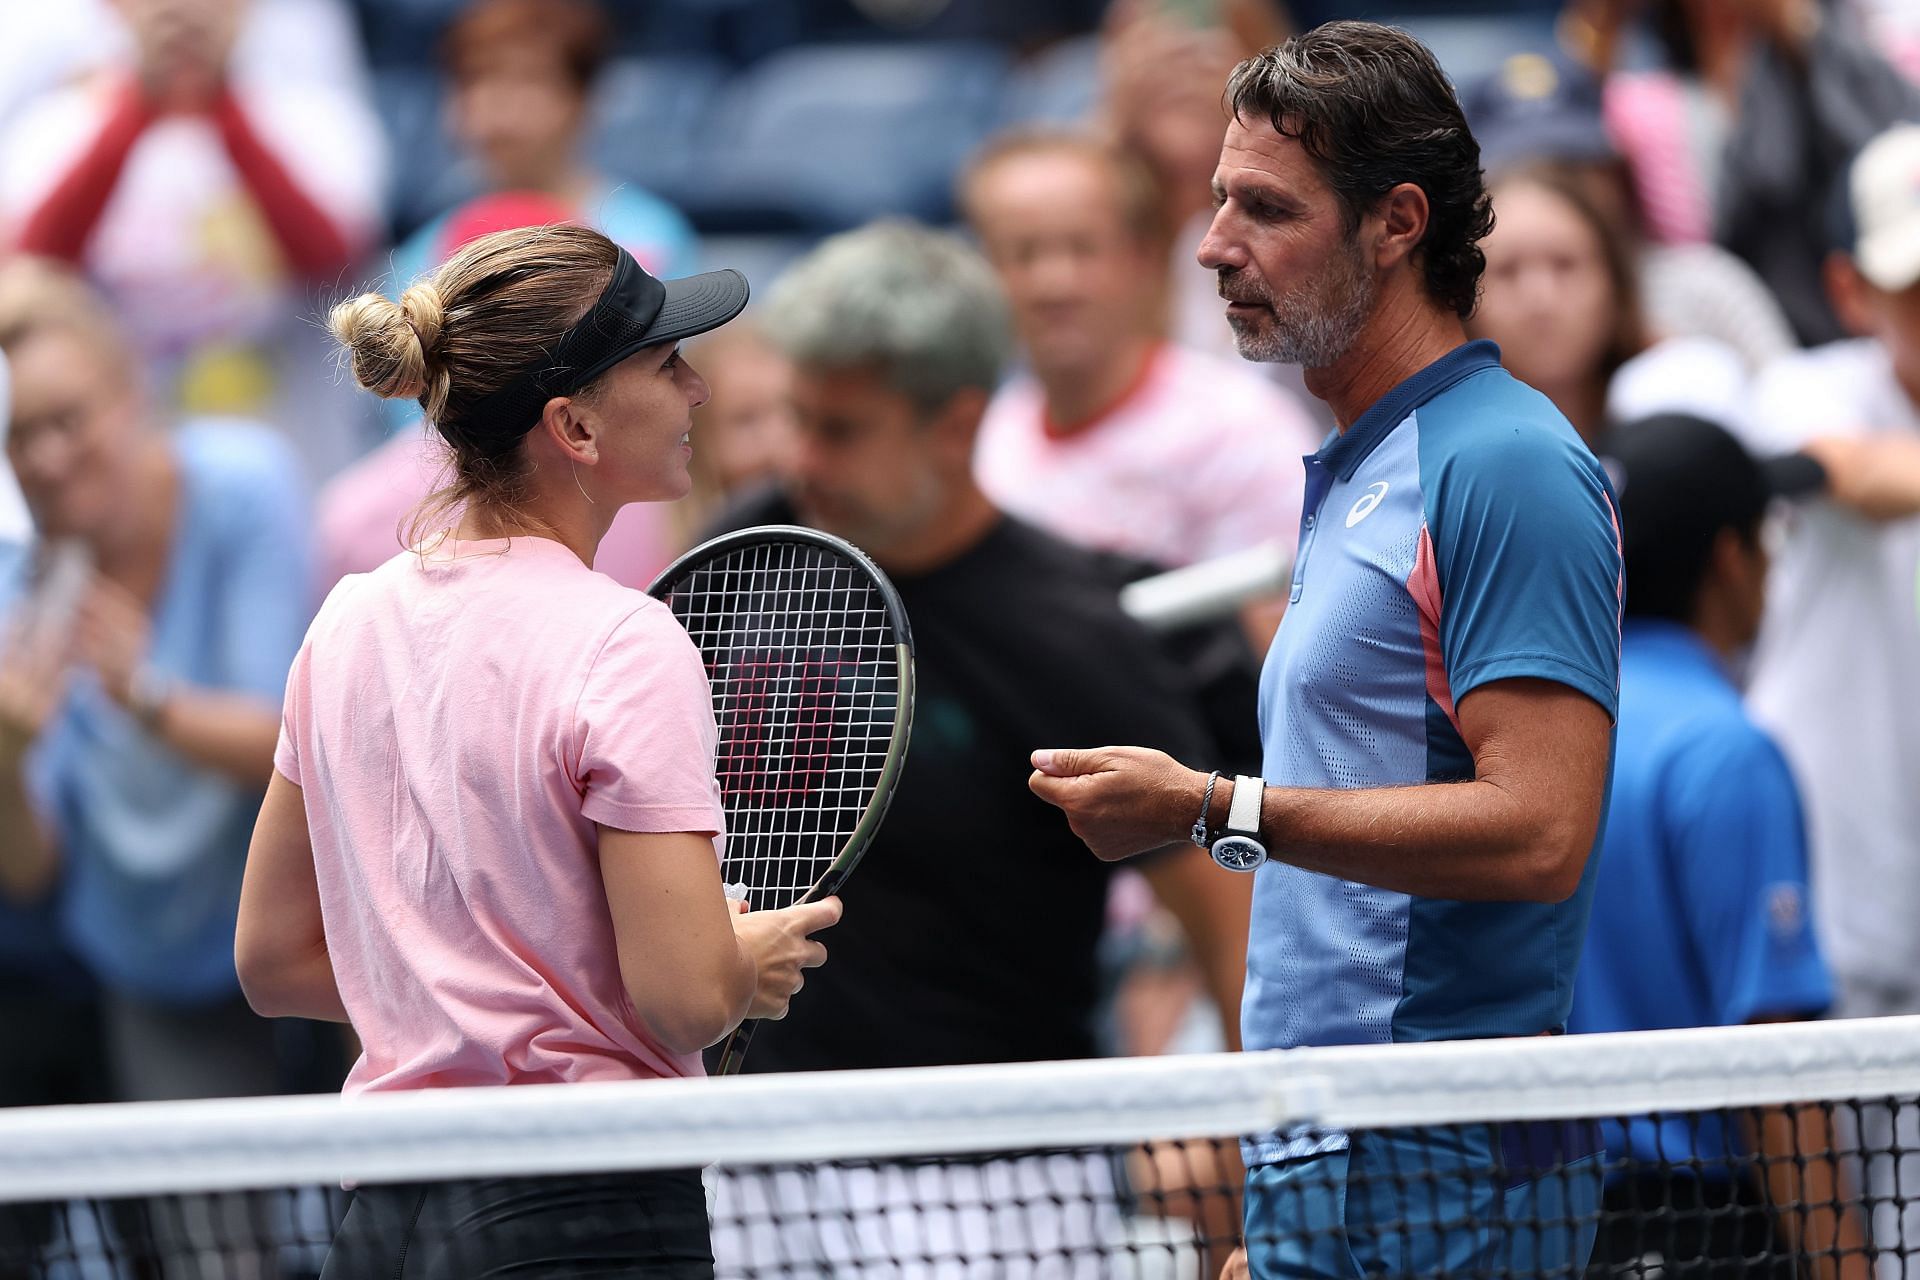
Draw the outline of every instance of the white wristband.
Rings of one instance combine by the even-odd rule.
[[[1259,837],[1265,783],[1263,778],[1236,775],[1225,831]]]

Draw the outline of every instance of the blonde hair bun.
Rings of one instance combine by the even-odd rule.
[[[441,340],[445,317],[444,301],[432,280],[424,280],[407,287],[398,303],[380,293],[368,292],[334,306],[329,319],[330,332],[345,346],[353,376],[360,386],[384,398],[418,399],[430,419],[436,419],[444,408],[449,386],[449,374],[442,359]]]

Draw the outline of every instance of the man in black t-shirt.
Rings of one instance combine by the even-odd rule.
[[[911,747],[883,829],[842,893],[847,913],[829,943],[830,959],[793,998],[788,1019],[759,1027],[747,1065],[757,1071],[934,1065],[1092,1056],[1098,961],[1110,873],[1027,787],[1028,755],[1038,744],[1146,737],[1182,759],[1219,754],[1174,669],[1150,636],[1121,610],[1113,564],[1000,513],[973,483],[972,441],[1009,347],[1004,309],[989,268],[956,239],[903,223],[884,223],[828,240],[781,280],[761,316],[766,333],[794,359],[797,439],[781,492],[731,512],[726,525],[803,522],[847,538],[870,554],[898,586],[915,634],[918,692]],[[1056,1204],[973,1201],[958,1182],[942,1198],[943,1230],[966,1240],[1056,1239],[1065,1276],[1099,1273],[1108,1230],[1085,1206],[1114,1202],[1111,1173],[1099,1160],[1048,1156],[1047,1185],[1084,1184]],[[1156,894],[1184,926],[1235,1046],[1246,937],[1249,885],[1186,844],[1163,851],[1140,866]],[[876,1187],[811,1187],[808,1195],[833,1201],[831,1237],[750,1242],[715,1238],[720,1254],[812,1256],[828,1274],[892,1258],[880,1223],[868,1238],[863,1211],[886,1197]],[[783,1193],[746,1187],[741,1211],[754,1217],[754,1195]],[[994,1214],[1021,1215],[1021,1223],[988,1223]],[[1080,1216],[1065,1222],[1061,1204],[1078,1204]]]

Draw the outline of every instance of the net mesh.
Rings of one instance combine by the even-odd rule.
[[[1591,1276],[1900,1276],[1920,1272],[1920,1018],[1711,1031],[1008,1066],[461,1091],[355,1099],[304,1098],[26,1110],[0,1116],[0,1276],[292,1276],[1213,1277],[1243,1243],[1254,1275]]]
[[[884,595],[867,568],[826,546],[799,542],[765,542],[728,550],[688,567],[656,590],[684,626],[707,666],[719,735],[716,772],[729,825],[722,871],[728,883],[744,886],[750,907],[772,910],[798,902],[824,876],[860,828],[885,774],[907,676],[901,643]]]

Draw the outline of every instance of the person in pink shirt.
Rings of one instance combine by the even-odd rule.
[[[698,1054],[746,1018],[777,1018],[825,949],[809,935],[838,920],[838,899],[771,912],[735,912],[722,892],[715,847],[725,824],[714,776],[716,732],[703,666],[691,642],[665,606],[588,568],[616,513],[627,503],[676,499],[688,493],[691,413],[709,394],[677,343],[733,319],[747,302],[746,281],[730,270],[662,283],[598,231],[559,225],[483,236],[394,301],[368,293],[335,308],[331,328],[350,352],[356,381],[383,396],[415,396],[452,453],[452,483],[419,509],[410,553],[340,582],[320,609],[290,673],[275,768],[249,853],[234,951],[243,988],[258,1013],[350,1021],[365,1047],[346,1084],[348,1092],[691,1076],[703,1070]],[[332,1247],[325,1278],[398,1273],[435,1280],[521,1272],[540,1259],[540,1275],[712,1276],[704,1194],[696,1170],[359,1188]]]
[[[964,210],[1007,294],[1030,373],[1010,380],[993,399],[980,431],[975,458],[980,485],[1002,508],[1068,540],[1174,568],[1271,541],[1290,556],[1297,540],[1304,480],[1301,458],[1317,446],[1320,434],[1300,402],[1241,363],[1161,340],[1156,334],[1159,195],[1140,162],[1093,139],[1070,133],[1033,132],[991,142],[962,181]]]

